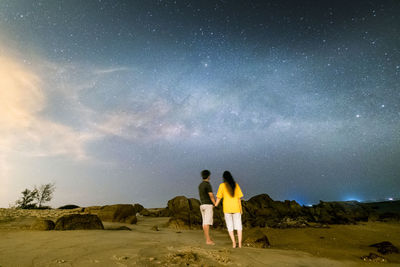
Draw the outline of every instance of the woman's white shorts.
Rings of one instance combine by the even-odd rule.
[[[241,213],[224,213],[225,217],[226,225],[229,232],[231,232],[234,230],[242,230],[242,224],[241,217]]]

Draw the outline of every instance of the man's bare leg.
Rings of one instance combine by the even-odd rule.
[[[235,238],[234,233],[233,231],[228,231],[229,233],[229,235],[232,241],[232,247],[235,248],[236,248],[236,242]]]
[[[211,239],[209,235],[209,225],[203,225],[203,229],[206,240],[206,244],[210,245],[214,245],[214,243]]]

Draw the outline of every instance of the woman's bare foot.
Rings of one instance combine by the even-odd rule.
[[[207,243],[205,244],[210,245],[215,245],[215,243],[211,240],[205,242]]]
[[[242,244],[240,242],[238,246],[240,248],[242,248]]]
[[[234,242],[233,244],[232,242],[232,247],[235,248],[236,248],[236,242]]]

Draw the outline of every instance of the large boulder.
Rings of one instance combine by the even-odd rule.
[[[248,227],[263,227],[267,226],[271,227],[275,227],[285,218],[296,218],[300,216],[304,217],[305,215],[304,208],[295,201],[291,201],[287,200],[283,202],[279,201],[275,201],[270,198],[268,194],[261,194],[251,198],[247,201],[242,201],[243,211],[243,224]]]
[[[384,255],[394,253],[399,253],[399,249],[390,242],[388,241],[384,241],[382,242],[370,245],[370,247],[374,247],[377,248],[377,251],[382,254]]]
[[[117,222],[131,224],[136,224],[137,222],[136,214],[137,212],[137,207],[134,206],[129,204],[115,204],[117,205],[112,205],[104,206],[96,212],[99,217],[102,221]]]
[[[264,248],[268,248],[270,247],[270,243],[268,238],[266,234],[260,229],[257,228],[255,229],[248,230],[244,232],[243,245],[243,246],[248,247]]]
[[[97,215],[89,214],[71,214],[69,215],[65,215],[61,217],[56,221],[54,230],[93,230],[104,229],[104,227],[101,221]]]
[[[170,215],[175,219],[179,219],[189,226],[189,228],[193,226],[202,224],[202,219],[200,211],[200,201],[196,199],[192,198],[187,198],[183,196],[178,196],[168,201],[168,210],[170,211]]]
[[[133,206],[135,213],[136,216],[136,213],[140,213],[144,208],[143,206],[137,203],[136,202]]]
[[[40,219],[36,219],[32,224],[30,227],[31,230],[36,230],[43,231],[52,230],[55,228],[55,224],[52,220]]]

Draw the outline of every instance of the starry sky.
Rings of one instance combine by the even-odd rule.
[[[72,203],[82,206],[118,203],[140,203],[146,207],[165,207],[168,200],[178,195],[198,198],[197,187],[201,181],[200,170],[211,170],[211,184],[216,192],[224,170],[229,170],[241,186],[246,199],[263,192],[278,200],[291,199],[303,204],[316,203],[320,200],[366,200],[400,196],[400,9],[400,1],[261,1],[207,0],[85,1],[47,1],[1,0],[0,5],[0,208],[14,203],[24,189],[50,182],[57,184],[54,198],[49,204],[54,207]]]

